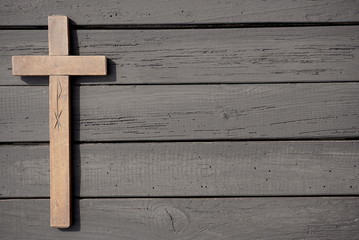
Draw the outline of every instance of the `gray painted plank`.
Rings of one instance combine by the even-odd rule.
[[[359,136],[359,83],[313,83],[309,84],[293,84],[189,85],[129,86],[90,86],[74,87],[73,96],[73,140],[88,141],[127,141],[150,140],[197,140],[204,139],[208,140],[225,139],[266,139],[351,138]],[[8,87],[0,87],[0,141],[4,142],[41,141],[48,141],[48,87],[44,86],[30,87]]]
[[[85,197],[148,196],[224,196],[313,195],[343,195],[359,194],[359,141],[321,141],[319,142],[245,142],[147,143],[107,144],[89,144],[75,145],[73,153],[73,192],[75,196]],[[27,197],[49,197],[49,150],[47,145],[24,146],[2,145],[0,151],[0,198]]]
[[[0,200],[0,231],[3,238],[8,240],[35,239],[94,239],[98,240],[103,239],[198,239],[252,239],[271,240],[290,239],[355,240],[359,239],[359,199],[354,197],[310,198],[244,198],[160,199],[87,199],[76,201],[74,214],[75,218],[74,224],[70,229],[61,231],[49,227],[49,200]]]
[[[73,33],[73,40],[72,53],[76,55],[105,55],[109,60],[109,75],[102,77],[74,77],[73,81],[77,84],[138,84],[217,83],[289,82],[303,82],[354,81],[358,81],[359,44],[359,26],[337,27],[271,28],[233,29],[160,30],[80,30]],[[32,31],[20,30],[18,31],[2,31],[0,35],[0,67],[1,85],[8,85],[47,84],[47,77],[24,77],[12,76],[11,69],[11,55],[47,55],[47,31]]]
[[[270,1],[252,0],[243,0],[239,2],[235,0],[224,1],[212,0],[192,1],[194,0],[171,1],[151,0],[153,1],[139,0],[111,0],[107,1],[89,0],[56,1],[54,0],[26,1],[18,0],[4,0],[0,12],[0,21],[1,25],[47,25],[47,15],[67,15],[78,24],[84,25],[89,24],[147,24],[180,23],[222,23],[245,22],[316,22],[359,21],[358,6],[359,2],[356,0],[325,0],[319,1],[303,0],[299,1],[293,0],[274,0]]]

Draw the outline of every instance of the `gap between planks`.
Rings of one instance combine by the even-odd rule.
[[[287,81],[279,82],[272,81],[264,82],[259,81],[257,82],[252,81],[244,82],[228,82],[224,81],[220,82],[197,82],[199,83],[194,82],[174,83],[132,83],[134,84],[126,83],[122,83],[120,84],[116,83],[112,84],[106,83],[98,83],[92,84],[86,83],[85,85],[80,83],[76,80],[72,80],[72,86],[120,86],[118,85],[125,86],[154,86],[152,87],[161,86],[185,86],[190,85],[188,86],[199,85],[259,85],[257,84],[266,85],[273,85],[280,84],[278,85],[293,84],[313,84],[334,83],[347,84],[354,83],[358,83],[359,79],[357,80],[342,80],[338,81],[334,80],[320,81],[299,81],[285,82]],[[32,84],[20,85],[12,84],[8,84],[0,85],[0,89],[2,87],[33,87],[46,86],[49,84],[36,84],[30,83]],[[41,76],[35,76],[41,78],[48,78]],[[38,82],[41,83],[41,81]],[[11,70],[13,69],[8,69]]]
[[[100,144],[125,144],[129,143],[133,144],[150,143],[199,143],[203,142],[204,143],[229,142],[249,142],[247,143],[254,142],[293,142],[291,143],[300,142],[346,142],[359,141],[359,136],[354,138],[302,138],[304,139],[298,138],[286,138],[270,139],[266,138],[260,139],[185,139],[181,140],[181,139],[158,140],[154,139],[144,140],[126,140],[120,141],[122,140],[104,141],[71,141],[75,145]],[[49,141],[26,141],[22,142],[0,142],[0,146],[4,145],[23,146],[44,146],[49,145]]]
[[[180,29],[210,29],[233,28],[271,28],[294,27],[300,27],[337,26],[359,26],[359,22],[355,21],[348,22],[273,22],[263,23],[259,22],[255,23],[222,23],[188,24],[110,24],[76,25],[73,21],[70,28],[78,30],[86,29],[87,30],[147,30]],[[0,30],[46,30],[49,28],[45,25],[31,25],[27,26],[23,25],[16,25],[12,26],[0,25]]]
[[[142,199],[146,200],[155,199],[222,199],[232,199],[230,198],[242,199],[263,198],[261,199],[270,198],[278,198],[282,199],[287,198],[339,198],[337,197],[344,198],[359,198],[359,194],[333,194],[323,195],[316,194],[314,195],[262,195],[264,196],[258,195],[200,195],[202,196],[194,195],[184,196],[180,195],[162,196],[150,195],[152,196],[100,196],[92,197],[88,196],[82,197],[73,197],[72,201],[77,200],[84,200],[88,199],[95,200],[104,200],[109,199],[107,200],[126,199]],[[0,201],[23,200],[49,200],[49,197],[0,197]]]

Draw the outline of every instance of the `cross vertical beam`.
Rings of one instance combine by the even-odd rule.
[[[12,56],[13,75],[24,76],[49,76],[49,121],[50,143],[50,226],[58,228],[68,228],[71,224],[71,131],[70,112],[71,108],[70,101],[70,83],[69,75],[107,75],[106,56],[69,56],[69,29],[68,18],[65,16],[50,16],[48,19],[48,28],[49,56]]]
[[[50,160],[50,223],[51,227],[66,228],[71,225],[71,163],[70,110],[70,91],[69,76],[49,76],[49,104]],[[48,19],[48,33],[49,55],[62,56],[69,55],[69,37],[68,18],[65,16],[50,16]]]

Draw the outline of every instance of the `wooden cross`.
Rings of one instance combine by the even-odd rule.
[[[48,16],[48,23],[49,56],[12,56],[13,75],[24,76],[49,76],[49,114],[50,150],[50,226],[58,228],[68,228],[71,224],[71,180],[70,182],[71,164],[70,109],[70,90],[69,75],[106,75],[106,56],[69,56],[69,29],[68,18],[65,16]]]

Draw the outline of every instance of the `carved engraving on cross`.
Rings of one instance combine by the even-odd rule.
[[[71,182],[70,178],[71,168],[71,158],[70,111],[71,107],[70,102],[70,88],[69,75],[107,75],[106,60],[106,56],[69,56],[69,25],[67,16],[48,16],[48,30],[49,56],[12,56],[13,75],[22,76],[49,76],[49,121],[50,143],[50,226],[58,228],[68,228],[71,224]]]

